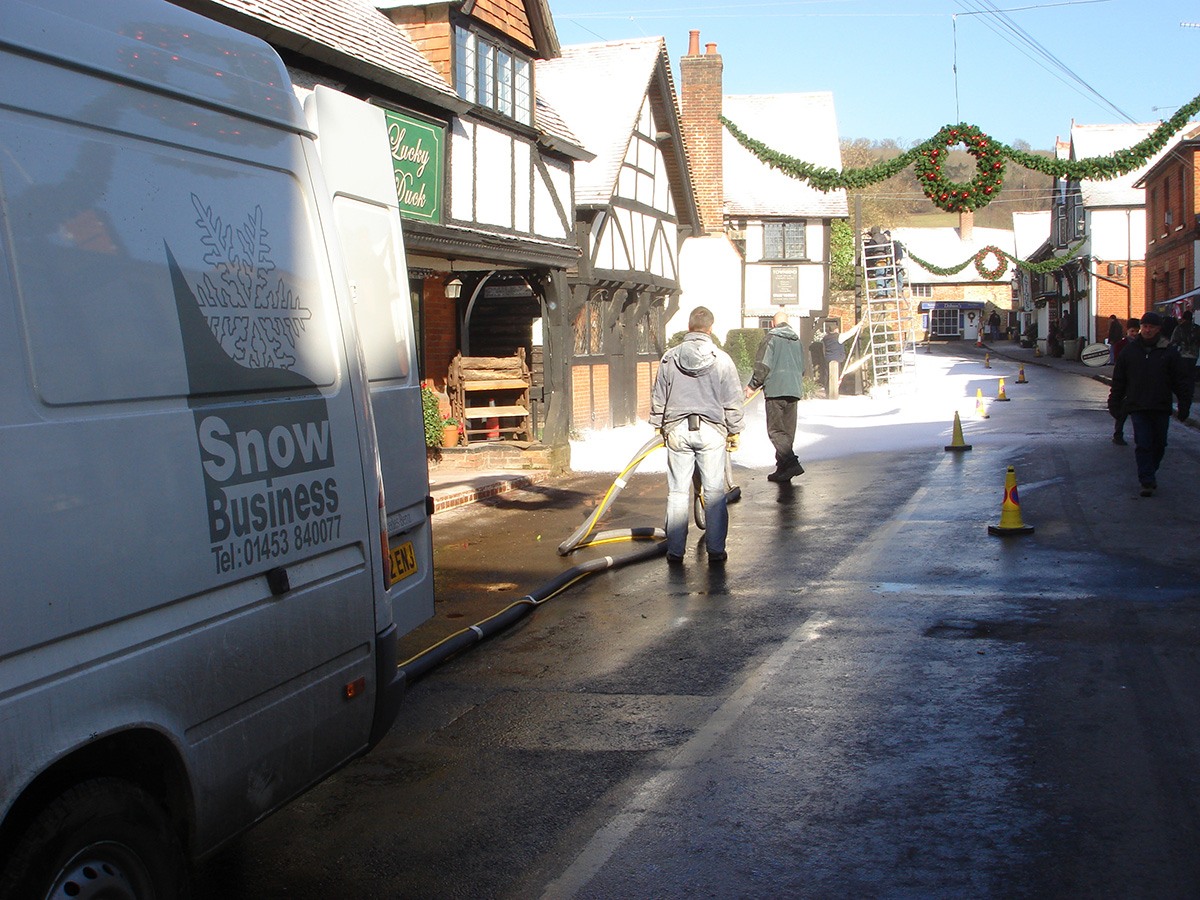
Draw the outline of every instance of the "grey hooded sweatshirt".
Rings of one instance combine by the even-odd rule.
[[[665,353],[660,364],[651,396],[650,424],[656,428],[671,424],[692,414],[697,414],[727,433],[739,434],[743,426],[743,395],[739,376],[729,355],[715,346],[710,336],[702,332],[688,332],[683,342]]]

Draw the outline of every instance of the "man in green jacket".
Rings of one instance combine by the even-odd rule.
[[[804,366],[803,349],[797,334],[790,326],[786,312],[781,310],[773,317],[773,325],[760,345],[752,376],[744,392],[748,399],[760,386],[764,390],[768,436],[775,448],[776,470],[767,477],[771,482],[785,482],[805,472],[793,449],[797,419],[797,402],[803,394],[802,381]]]

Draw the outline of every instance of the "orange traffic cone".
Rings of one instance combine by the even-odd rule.
[[[991,369],[990,358],[990,353],[985,353],[984,362],[984,367]]]
[[[989,418],[989,416],[983,398],[981,389],[977,389],[976,415],[980,418]]]
[[[1022,384],[1028,383],[1025,374],[1024,366],[1022,364],[1019,369],[1018,377],[1015,383]]]
[[[954,417],[952,443],[944,447],[946,451],[960,452],[972,450],[972,446],[965,443],[959,414],[956,410]]]
[[[996,525],[988,525],[989,534],[1003,536],[1033,533],[1034,527],[1024,524],[1021,515],[1014,466],[1008,466],[1006,474],[1004,498],[1002,504],[1000,523]]]
[[[995,399],[1002,402],[1007,401],[1011,398],[1006,397],[1004,377],[999,379],[998,393]]]

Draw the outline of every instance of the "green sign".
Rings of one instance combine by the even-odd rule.
[[[441,222],[442,188],[442,169],[444,132],[442,127],[389,110],[385,110],[398,201],[401,214],[406,217],[436,223]]]

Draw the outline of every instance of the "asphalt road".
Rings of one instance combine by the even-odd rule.
[[[969,453],[946,453],[946,421],[934,411],[925,449],[890,449],[886,423],[860,422],[862,453],[812,462],[791,488],[767,483],[764,471],[737,470],[744,497],[732,510],[728,566],[711,570],[700,549],[678,571],[657,560],[591,578],[550,602],[513,629],[448,662],[413,686],[401,721],[375,750],[258,827],[199,871],[198,895],[211,898],[644,897],[1190,897],[1200,895],[1200,556],[1195,518],[1200,506],[1200,433],[1173,425],[1158,497],[1139,498],[1131,447],[1113,447],[1101,383],[1040,368],[1027,386],[1008,383],[1009,404],[992,404],[989,420],[968,423]],[[503,496],[435,518],[438,615],[408,640],[414,650],[499,608],[573,564],[553,550],[586,516],[612,478],[592,474]],[[660,524],[666,496],[662,476],[634,476],[606,525]],[[1000,517],[1005,468],[1017,471],[1021,517],[1034,534],[1000,539],[986,532]]]

